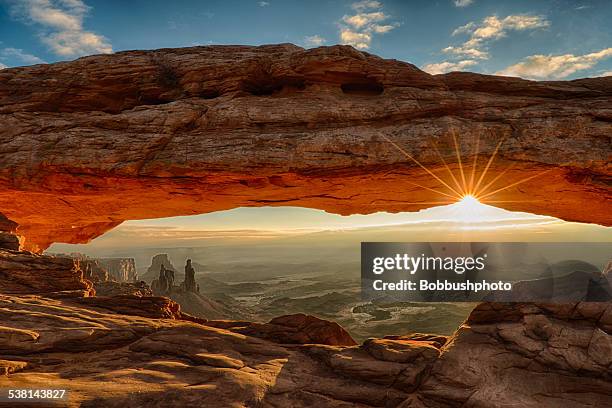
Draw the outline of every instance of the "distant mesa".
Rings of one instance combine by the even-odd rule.
[[[161,266],[170,271],[176,274],[177,270],[171,262],[167,253],[163,253],[161,254],[157,254],[151,259],[151,263],[143,277],[144,280],[149,282],[158,277],[160,270]]]

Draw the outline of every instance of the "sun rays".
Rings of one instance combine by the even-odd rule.
[[[424,203],[420,202],[413,204],[449,204],[454,202],[483,203],[506,203],[533,202],[537,200],[495,200],[495,195],[541,176],[552,170],[545,170],[534,175],[529,176],[514,182],[500,185],[499,181],[504,181],[504,177],[515,167],[514,162],[493,177],[488,179],[489,172],[505,140],[501,139],[481,170],[478,165],[480,150],[480,131],[475,135],[474,146],[472,153],[473,158],[469,163],[463,159],[460,145],[456,131],[452,128],[450,132],[452,137],[455,157],[458,169],[453,170],[444,158],[435,142],[430,143],[440,160],[442,165],[448,174],[449,179],[445,180],[434,172],[386,135],[380,133],[378,134],[408,159],[424,170],[444,187],[445,191],[435,188],[425,186],[409,181],[408,183],[435,193],[445,197],[445,201]]]

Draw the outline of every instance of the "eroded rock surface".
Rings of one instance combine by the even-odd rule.
[[[395,406],[409,396],[408,379],[394,383],[393,378],[406,376],[401,369],[414,370],[410,362],[379,360],[367,351],[358,347],[284,345],[200,324],[174,319],[156,319],[119,314],[75,304],[67,300],[54,300],[35,297],[0,297],[0,318],[4,326],[0,330],[0,352],[7,362],[0,361],[0,367],[10,373],[0,380],[2,387],[34,387],[44,381],[46,387],[60,388],[66,387],[71,390],[71,406],[95,406],[114,407],[137,406],[158,407],[171,406],[202,406],[217,407],[240,406],[285,406],[350,407]],[[384,380],[369,377],[368,373],[384,375]],[[360,356],[352,361],[346,356]],[[433,363],[436,352],[428,362]]]
[[[306,50],[286,44],[269,46],[217,46],[125,52],[48,65],[0,70],[0,207],[11,220],[16,221],[29,249],[43,249],[53,242],[86,242],[126,220],[195,214],[243,206],[288,205],[317,208],[340,214],[415,211],[451,198],[430,191],[459,189],[445,170],[441,156],[459,176],[453,134],[468,172],[478,151],[477,178],[500,142],[499,151],[481,187],[506,170],[486,191],[512,186],[487,198],[507,209],[550,215],[569,220],[612,225],[610,208],[611,193],[612,77],[559,82],[541,82],[465,73],[432,76],[407,63],[383,59],[343,45]],[[447,187],[398,151],[387,139],[391,140],[446,181]]]
[[[499,407],[592,407],[607,406],[612,403],[612,303],[596,303],[556,304],[507,304],[485,303],[478,306],[453,336],[417,393],[418,397],[413,397],[403,406],[414,407],[494,406]]]
[[[339,324],[312,316],[299,313],[301,314],[285,315],[273,319],[267,323],[258,323],[241,321],[215,320],[207,322],[207,325],[227,329],[239,333],[274,341],[279,343],[302,344],[317,344],[347,346],[352,346],[357,344],[347,331],[342,328]]]
[[[71,258],[40,255],[28,252],[23,252],[0,249],[0,294],[17,295],[31,294],[49,297],[75,297],[92,296],[95,292],[92,283],[83,277],[83,272],[78,261]]]
[[[4,387],[36,387],[43,380],[47,387],[71,389],[70,406],[143,406],[162,407],[167,405],[293,407],[491,407],[604,407],[612,403],[612,305],[585,303],[571,305],[481,304],[456,334],[450,337],[417,334],[369,340],[360,346],[336,346],[316,344],[284,344],[209,326],[206,321],[192,322],[178,318],[164,319],[121,314],[94,304],[86,304],[69,299],[0,296],[0,354],[0,384]]]
[[[604,407],[612,404],[612,303],[539,304],[484,303],[477,306],[453,336],[409,333],[367,340],[359,346],[339,324],[303,314],[281,316],[266,323],[208,320],[183,313],[177,303],[167,298],[128,294],[112,296],[85,296],[90,283],[84,280],[75,259],[43,256],[26,252],[0,251],[0,388],[66,388],[70,390],[69,406],[96,407],[234,406],[283,407],[421,407],[434,408],[468,406],[479,407]]]

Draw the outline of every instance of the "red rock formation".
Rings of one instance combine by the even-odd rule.
[[[72,406],[163,406],[168,405],[217,407],[236,406],[348,407],[422,407],[433,408],[466,406],[485,407],[602,407],[611,405],[612,381],[609,368],[612,363],[612,304],[581,303],[569,305],[485,304],[478,307],[462,327],[446,341],[430,336],[414,335],[403,338],[372,339],[359,346],[300,345],[283,344],[197,323],[174,319],[158,319],[117,313],[100,306],[67,299],[55,300],[42,298],[0,296],[0,373],[3,386],[14,388],[37,388],[43,375],[48,388],[70,388]]]
[[[64,297],[74,297],[93,296],[95,292],[91,282],[83,278],[83,274],[78,261],[71,258],[55,257],[35,254],[27,252],[20,252],[0,249],[0,294],[11,295],[36,295],[59,298]]]
[[[16,222],[30,249],[43,249],[53,242],[86,242],[126,220],[202,213],[241,206],[288,205],[318,208],[343,214],[381,211],[414,211],[448,199],[427,189],[449,189],[400,153],[387,141],[386,136],[451,184],[433,144],[456,173],[458,166],[452,134],[456,134],[465,164],[472,163],[472,153],[478,149],[481,170],[499,142],[503,141],[486,181],[513,166],[489,191],[534,176],[539,176],[491,196],[503,208],[555,216],[563,219],[612,225],[610,176],[612,77],[560,82],[534,82],[518,79],[463,73],[432,76],[409,64],[380,58],[342,45],[307,50],[291,45],[260,46],[219,46],[124,52],[111,55],[85,57],[72,62],[0,70],[0,208]]]
[[[513,406],[530,407],[568,407],[610,406],[612,400],[612,303],[596,303],[550,304],[504,304],[486,303],[479,305],[465,322],[450,339],[437,362],[433,366],[430,376],[423,382],[416,397],[411,397],[412,404],[404,405],[412,407],[488,406],[509,407]]]
[[[336,323],[321,319],[314,316],[302,314],[295,314],[277,317],[273,319],[268,323],[259,323],[239,321],[219,320],[209,320],[206,324],[213,327],[217,327],[227,329],[239,333],[269,340],[279,343],[292,344],[317,344],[337,346],[352,346],[357,344],[347,331]]]
[[[181,319],[182,315],[179,304],[166,297],[142,296],[134,295],[130,294],[126,295],[121,294],[110,296],[99,296],[75,299],[74,301],[94,309],[101,309],[121,314],[136,316],[140,316],[152,318]]]

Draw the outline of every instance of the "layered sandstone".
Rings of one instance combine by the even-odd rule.
[[[75,61],[0,70],[0,209],[17,224],[30,249],[43,249],[53,242],[86,242],[126,220],[201,213],[243,206],[284,205],[311,207],[343,214],[382,211],[413,211],[453,199],[430,190],[459,190],[443,166],[445,161],[463,185],[453,139],[455,134],[468,180],[477,151],[476,179],[501,141],[499,152],[481,186],[495,180],[487,192],[512,186],[487,198],[506,209],[556,216],[563,219],[612,225],[610,209],[611,191],[612,77],[560,82],[533,82],[520,79],[461,73],[432,76],[407,63],[383,59],[343,45],[306,50],[288,44],[267,46],[215,46],[128,52],[82,58]],[[396,150],[391,140],[445,181],[447,186]]]
[[[417,393],[403,406],[418,407],[491,406],[493,401],[495,407],[572,407],[609,406],[612,402],[612,303],[547,304],[506,304],[486,303],[479,305],[453,336]]]
[[[49,297],[75,297],[92,296],[95,292],[91,281],[84,278],[79,262],[71,258],[40,255],[27,252],[22,252],[0,249],[0,294],[11,295],[37,295]]]

